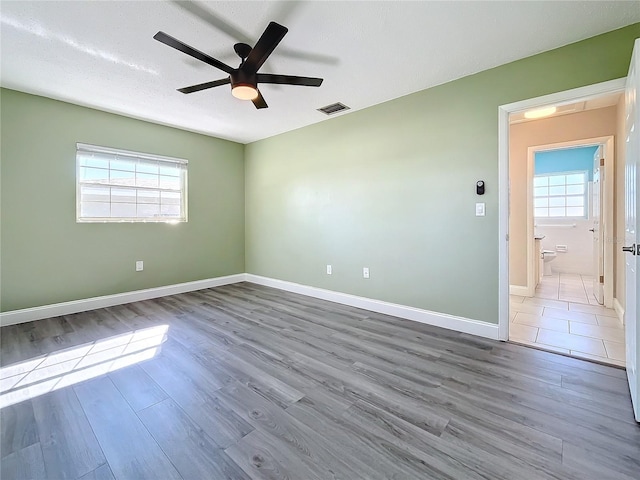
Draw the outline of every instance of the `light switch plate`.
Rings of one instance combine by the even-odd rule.
[[[476,203],[476,216],[485,216],[485,203]]]
[[[143,261],[136,261],[135,267],[136,271],[143,271]]]
[[[331,275],[332,273],[332,267],[331,265],[327,265],[326,267],[326,271],[327,275]]]

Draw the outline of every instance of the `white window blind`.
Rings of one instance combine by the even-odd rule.
[[[187,160],[96,146],[78,143],[76,155],[77,173],[77,222],[187,222]]]
[[[534,177],[534,217],[539,218],[551,217],[555,218],[568,217],[587,217],[587,205],[588,179],[586,171],[557,174],[538,175]]]

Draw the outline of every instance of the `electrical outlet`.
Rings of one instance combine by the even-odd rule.
[[[327,275],[331,275],[332,273],[332,267],[331,265],[327,265],[326,267],[326,271]]]
[[[369,268],[368,267],[364,267],[363,270],[363,278],[367,279],[370,278]]]
[[[135,265],[135,269],[137,272],[142,271],[143,271],[144,266],[143,265],[143,261],[136,261]]]

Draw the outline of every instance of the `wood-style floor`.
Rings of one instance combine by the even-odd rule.
[[[1,328],[2,391],[1,396],[1,480],[34,478],[63,479],[321,479],[597,479],[640,479],[640,426],[634,421],[624,370],[512,344],[497,342],[255,285],[244,283]]]

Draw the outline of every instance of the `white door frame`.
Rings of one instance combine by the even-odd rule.
[[[499,304],[499,326],[498,339],[507,342],[509,334],[509,244],[508,240],[509,224],[509,115],[550,105],[560,106],[586,100],[608,94],[625,92],[625,77],[601,83],[556,93],[499,106],[498,111],[498,129],[499,193]]]
[[[604,294],[604,305],[608,308],[613,308],[613,287],[615,282],[614,273],[614,242],[605,239],[615,237],[614,220],[614,136],[610,135],[556,143],[532,146],[528,146],[527,159],[527,287],[529,295],[533,296],[535,288],[535,270],[533,262],[538,260],[534,250],[534,225],[532,184],[534,173],[534,160],[536,152],[576,147],[587,146],[603,145],[605,164],[603,210],[601,224],[604,230],[604,275],[605,279]]]

